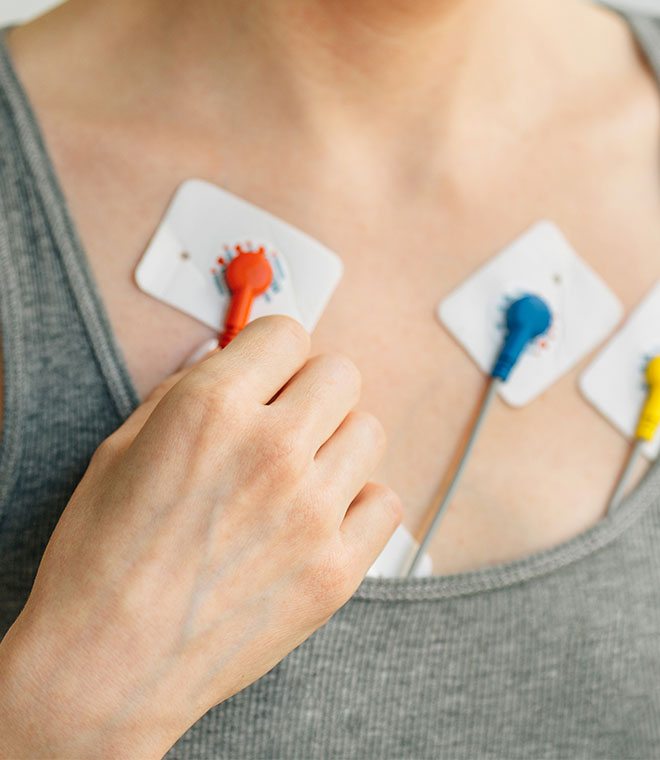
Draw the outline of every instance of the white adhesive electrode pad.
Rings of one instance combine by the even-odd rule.
[[[658,282],[633,311],[623,326],[606,345],[580,376],[579,385],[581,392],[592,405],[625,436],[633,438],[635,433],[640,413],[649,391],[645,379],[645,372],[648,362],[660,353],[660,282]],[[655,459],[660,451],[660,437],[657,433],[653,439],[643,445],[643,452],[649,459]]]
[[[515,407],[525,405],[549,387],[601,342],[613,330],[624,312],[620,301],[601,279],[575,252],[554,223],[541,220],[479,269],[441,302],[438,308],[438,318],[485,373],[490,374],[503,344],[506,333],[505,320],[506,310],[511,301],[527,293],[542,297],[551,309],[553,321],[549,331],[535,340],[525,351],[506,382],[500,385],[499,392],[506,402]]]
[[[368,577],[401,577],[401,573],[407,570],[415,555],[419,545],[407,529],[401,523],[396,529],[388,542],[367,573]],[[432,571],[432,562],[429,555],[425,552],[421,562],[414,573],[414,577],[430,576]]]
[[[313,330],[341,277],[344,266],[338,256],[313,238],[262,209],[206,181],[191,178],[180,185],[135,272],[136,282],[143,291],[194,317],[218,331],[222,330],[231,295],[225,283],[224,272],[238,245],[245,250],[254,250],[263,245],[273,273],[271,285],[265,293],[255,298],[250,314],[250,320],[269,314],[284,314],[299,320],[309,333]]]

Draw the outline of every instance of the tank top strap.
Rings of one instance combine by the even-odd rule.
[[[0,638],[23,606],[49,536],[98,444],[115,430],[139,403],[139,397],[131,379],[92,276],[91,269],[75,229],[31,105],[13,67],[5,36],[11,26],[0,27],[0,328],[4,377],[2,435],[0,441]]]

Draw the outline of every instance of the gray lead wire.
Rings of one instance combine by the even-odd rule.
[[[626,487],[635,465],[642,453],[642,450],[645,440],[638,438],[631,450],[627,462],[608,505],[607,512],[608,513],[618,507],[622,499]]]
[[[475,444],[491,404],[497,393],[501,380],[495,377],[491,379],[488,389],[485,395],[460,460],[447,490],[421,542],[408,571],[402,574],[411,577],[421,562],[425,551],[433,537],[452,499]]]

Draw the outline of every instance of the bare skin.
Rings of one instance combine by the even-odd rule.
[[[312,352],[341,351],[357,360],[363,376],[362,407],[382,420],[390,443],[376,476],[401,495],[406,527],[419,535],[430,503],[467,427],[485,379],[433,317],[435,304],[498,249],[539,218],[551,218],[630,309],[660,275],[660,196],[657,177],[659,117],[657,88],[624,23],[612,13],[582,3],[552,0],[322,3],[303,14],[295,1],[241,3],[72,2],[11,33],[9,49],[32,102],[132,377],[143,398],[211,333],[204,326],[139,292],[131,275],[177,184],[191,175],[205,178],[279,215],[340,253],[346,274],[313,336]],[[523,411],[497,403],[458,494],[431,548],[435,574],[463,571],[528,555],[577,535],[601,519],[628,446],[580,397],[575,380],[588,359]]]
[[[658,90],[622,21],[608,12],[567,0],[444,0],[343,2],[172,0],[73,1],[10,35],[10,52],[33,105],[130,372],[141,396],[156,395],[99,449],[50,540],[29,603],[0,646],[0,754],[15,757],[159,757],[202,713],[263,674],[347,600],[400,517],[417,533],[472,413],[485,379],[432,317],[435,303],[487,258],[538,218],[552,218],[630,309],[659,276]],[[346,275],[313,336],[312,361],[302,337],[268,322],[251,324],[234,344],[176,383],[170,376],[211,331],[139,292],[131,273],[178,183],[192,175],[211,180],[283,217],[341,253]],[[599,521],[628,447],[579,397],[575,380],[584,363],[523,411],[496,405],[461,489],[432,547],[435,574],[466,570],[524,556],[574,536]],[[362,407],[382,420],[390,445],[373,478],[394,489],[367,483],[385,443],[374,417],[354,412],[360,378],[352,365],[329,350],[355,357],[362,373]],[[223,505],[218,532],[207,529],[219,503]],[[264,402],[294,375],[273,406]],[[201,603],[198,580],[212,581]]]

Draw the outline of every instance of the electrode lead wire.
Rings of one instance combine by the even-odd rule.
[[[493,377],[490,381],[488,388],[480,407],[479,411],[460,459],[448,488],[424,536],[409,568],[406,573],[407,577],[411,577],[421,562],[425,551],[432,539],[445,513],[449,506],[466,467],[488,412],[497,393],[498,388],[502,381],[499,377]]]

